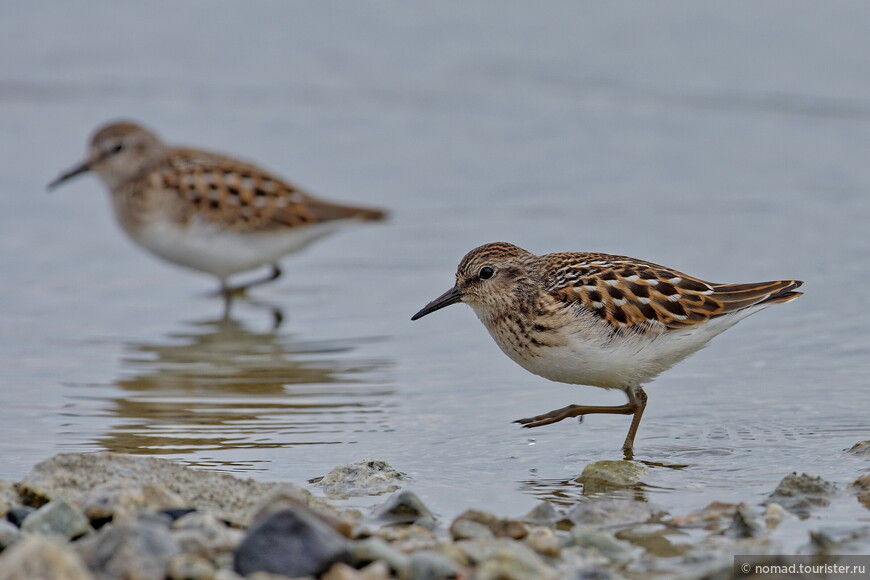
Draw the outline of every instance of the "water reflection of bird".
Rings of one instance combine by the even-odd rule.
[[[386,213],[380,210],[339,204],[318,199],[283,180],[253,165],[225,156],[198,150],[169,146],[149,130],[130,122],[118,122],[101,127],[92,137],[86,159],[48,185],[52,188],[81,173],[94,171],[110,191],[116,217],[124,230],[136,243],[167,261],[217,276],[226,299],[248,287],[277,279],[282,274],[277,262],[285,255],[298,251],[318,239],[353,222],[384,220]],[[271,266],[271,273],[263,279],[237,286],[229,286],[228,277],[264,266]]]
[[[114,383],[123,393],[109,400],[111,414],[122,420],[98,441],[107,450],[132,453],[190,454],[210,450],[281,447],[300,444],[339,443],[346,441],[351,426],[368,425],[370,429],[381,428],[385,419],[383,412],[393,391],[378,380],[378,372],[387,364],[382,360],[351,360],[346,356],[357,347],[353,341],[303,342],[269,331],[255,332],[231,319],[195,323],[156,343],[128,343],[122,360],[123,376]]]

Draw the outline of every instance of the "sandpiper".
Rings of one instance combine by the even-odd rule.
[[[624,390],[629,402],[616,406],[571,405],[544,414],[515,421],[528,428],[552,424],[564,419],[598,413],[634,415],[622,449],[631,457],[635,437],[648,397],[641,386],[704,346],[711,339],[744,318],[770,305],[788,302],[800,296],[801,280],[786,280],[744,284],[714,284],[653,263],[622,256],[599,253],[556,253],[539,256],[507,243],[489,243],[470,251],[458,266],[455,286],[413,315],[412,321],[452,304],[463,302],[471,307],[504,353],[525,369],[553,381]]]
[[[211,274],[218,278],[225,298],[254,285],[277,279],[281,274],[279,259],[352,222],[383,220],[385,211],[344,205],[320,200],[254,165],[229,157],[205,151],[169,146],[151,131],[131,122],[114,122],[100,128],[93,134],[85,161],[65,172],[49,185],[51,189],[75,176],[91,170],[98,175],[110,192],[116,217],[124,231],[138,244],[167,261]],[[269,265],[272,271],[266,278],[235,287],[229,286],[228,280],[232,275]]]

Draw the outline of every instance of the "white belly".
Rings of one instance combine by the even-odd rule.
[[[704,347],[711,339],[747,316],[765,307],[764,305],[717,318],[696,326],[680,330],[661,330],[657,332],[619,334],[612,336],[596,324],[565,329],[563,345],[519,349],[490,328],[491,334],[502,350],[514,361],[530,372],[557,382],[588,385],[606,388],[626,389],[646,383],[674,365]]]
[[[274,232],[238,233],[208,224],[194,223],[185,228],[169,221],[157,220],[134,232],[128,232],[137,243],[154,254],[170,262],[212,274],[223,280],[232,275],[277,262],[282,256],[300,250],[317,239],[326,235],[348,224],[344,221],[334,221]]]

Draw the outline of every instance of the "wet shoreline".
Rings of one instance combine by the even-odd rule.
[[[585,497],[566,506],[543,501],[525,515],[491,513],[484,504],[448,517],[435,515],[414,491],[414,481],[384,461],[368,459],[341,465],[311,483],[260,482],[214,471],[192,469],[164,459],[102,452],[60,454],[39,463],[20,482],[0,481],[0,509],[6,516],[0,523],[0,575],[1,579],[32,577],[92,579],[133,577],[161,579],[316,578],[326,580],[437,579],[459,578],[525,580],[553,578],[732,578],[734,554],[756,554],[777,562],[777,555],[788,554],[783,542],[795,522],[813,522],[800,554],[822,557],[870,552],[870,528],[858,511],[854,527],[826,529],[824,512],[832,501],[852,501],[856,510],[870,509],[870,475],[864,474],[845,487],[808,474],[788,473],[763,501],[713,502],[702,509],[680,514],[670,513],[646,499],[642,491],[649,469],[640,462],[598,461],[587,465],[577,482],[585,488]],[[379,504],[366,510],[347,507],[347,499],[376,496]],[[856,444],[849,453],[866,457],[870,442]]]

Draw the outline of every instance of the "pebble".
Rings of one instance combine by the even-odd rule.
[[[326,573],[321,576],[321,580],[389,580],[390,576],[388,566],[382,562],[375,562],[365,567],[358,570],[343,563],[335,563]]]
[[[135,517],[113,522],[102,527],[99,531],[76,542],[76,546],[85,563],[102,579],[164,580],[170,560],[180,552],[180,548],[169,531],[169,518],[156,514],[142,513]]]
[[[570,540],[566,544],[565,548],[578,548],[585,559],[595,561],[594,556],[599,556],[598,560],[603,559],[604,562],[620,564],[630,561],[641,551],[627,542],[618,539],[608,532],[591,528],[575,527],[571,532]]]
[[[0,554],[0,580],[93,580],[94,576],[88,569],[82,559],[70,545],[49,536],[32,535],[23,538]]]
[[[435,517],[416,494],[408,490],[401,490],[391,495],[375,512],[375,517],[382,525],[409,524],[415,524],[430,528],[435,521]]]
[[[184,553],[173,557],[169,562],[167,568],[167,577],[171,580],[213,580],[216,572],[216,569],[209,559],[199,555],[191,553]]]
[[[870,474],[865,474],[860,477],[854,482],[850,486],[856,490],[856,497],[861,504],[868,509],[870,509]]]
[[[362,565],[374,562],[380,560],[386,562],[393,571],[400,575],[406,572],[409,568],[410,564],[410,560],[408,555],[398,551],[385,541],[380,538],[374,537],[370,537],[353,543],[351,547],[351,552],[352,562],[356,565]]]
[[[808,518],[811,510],[816,507],[827,506],[830,502],[829,498],[837,488],[833,484],[821,478],[803,474],[792,473],[783,479],[772,494],[761,505],[765,505],[775,502],[788,511],[795,514],[802,519]]]
[[[310,510],[298,507],[273,513],[256,522],[248,531],[235,553],[235,571],[245,576],[260,571],[292,577],[323,574],[336,562],[349,563],[351,558],[347,540],[319,518]]]
[[[183,552],[192,552],[213,557],[220,553],[232,552],[241,542],[244,535],[243,531],[229,527],[223,522],[210,514],[201,512],[192,512],[171,523],[172,535],[181,548]]]
[[[638,485],[649,470],[645,465],[623,460],[603,460],[587,464],[578,480],[584,483],[584,492],[597,491],[612,487],[624,487]]]
[[[465,511],[456,518],[451,526],[451,534],[456,524],[465,521],[474,522],[484,526],[489,529],[492,535],[498,537],[509,537],[515,539],[521,539],[527,535],[528,531],[527,527],[524,522],[517,520],[499,518],[493,514],[481,510],[471,509]]]
[[[16,506],[9,509],[6,514],[6,519],[18,527],[20,527],[26,517],[37,510],[35,508],[28,506]]]
[[[21,537],[21,533],[19,527],[7,520],[0,520],[0,553],[15,542]]]
[[[14,482],[0,479],[0,516],[7,514],[10,509],[20,504],[22,502],[18,492],[17,486]]]
[[[772,502],[766,505],[764,515],[763,513],[763,518],[768,529],[773,530],[788,516],[788,512],[778,503]]]
[[[331,498],[342,499],[357,496],[376,495],[396,491],[407,483],[408,478],[390,466],[386,461],[374,459],[365,459],[335,467],[319,482],[325,495]]]
[[[561,518],[555,507],[550,502],[542,501],[533,508],[524,518],[527,523],[535,525],[540,525],[555,526],[556,522]]]
[[[535,526],[530,528],[527,535],[524,539],[525,544],[540,554],[549,557],[557,558],[560,554],[562,542],[551,528],[544,526]]]
[[[476,565],[474,579],[479,580],[550,580],[558,577],[556,570],[544,562],[541,557],[525,544],[505,538],[496,538],[492,540],[483,540],[479,539],[458,541],[456,545],[466,554],[471,562]]]
[[[651,503],[622,499],[597,499],[578,502],[568,513],[566,518],[575,525],[605,526],[644,523],[663,512]]]
[[[478,538],[491,538],[495,537],[490,528],[481,523],[472,520],[464,519],[458,519],[453,522],[450,528],[451,537],[455,540]]]
[[[400,580],[444,580],[456,578],[460,571],[459,567],[451,560],[436,551],[424,550],[411,554],[409,567],[404,575],[399,575]]]
[[[92,531],[89,521],[82,512],[62,499],[56,499],[46,504],[26,517],[21,524],[21,532],[27,534],[58,535],[70,540],[86,534]]]

